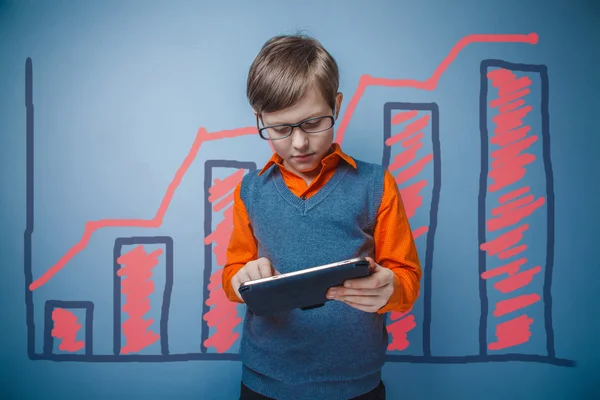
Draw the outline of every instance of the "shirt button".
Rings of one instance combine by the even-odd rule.
[[[300,198],[303,200],[306,200],[307,196],[306,198],[306,195],[304,195]]]

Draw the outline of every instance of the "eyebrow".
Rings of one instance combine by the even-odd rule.
[[[309,119],[322,116],[328,116],[327,112],[319,111],[318,112],[314,112],[303,118],[295,122],[293,123],[295,123]],[[287,124],[291,124],[291,122],[290,122],[273,121],[268,124],[272,126],[275,125]],[[265,121],[263,119],[263,125]]]

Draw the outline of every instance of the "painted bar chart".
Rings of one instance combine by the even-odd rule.
[[[27,219],[24,244],[24,267],[26,290],[27,351],[30,359],[95,362],[150,362],[204,360],[239,360],[239,345],[245,305],[228,301],[220,284],[232,227],[234,190],[248,172],[257,170],[257,163],[233,159],[255,160],[244,146],[236,158],[227,143],[218,156],[210,143],[240,140],[257,134],[255,125],[211,132],[200,126],[189,150],[169,182],[154,214],[144,218],[105,218],[86,221],[82,235],[47,265],[36,266],[32,254],[34,227],[34,187],[33,72],[31,59],[27,59],[25,73]],[[556,357],[552,323],[552,278],[554,263],[554,187],[550,151],[548,74],[545,65],[518,64],[500,60],[483,60],[478,75],[468,78],[480,83],[479,110],[480,142],[473,147],[481,156],[477,205],[472,212],[477,218],[477,234],[467,245],[477,253],[476,265],[469,265],[468,275],[474,277],[474,297],[478,285],[480,304],[470,312],[479,347],[467,353],[459,349],[441,355],[430,339],[443,336],[437,322],[445,310],[432,302],[434,272],[443,270],[444,262],[433,268],[434,244],[445,240],[437,236],[438,216],[442,178],[439,104],[445,106],[444,97],[433,92],[432,102],[379,102],[374,109],[383,111],[383,136],[382,165],[392,174],[402,197],[422,265],[421,293],[413,308],[404,314],[389,312],[387,326],[389,337],[387,361],[423,363],[473,363],[522,361],[574,367],[575,361]],[[437,89],[439,80],[465,46],[475,43],[513,42],[536,44],[537,34],[519,35],[469,35],[459,40],[426,80],[394,79],[362,75],[336,130],[336,141],[341,144],[346,133],[350,137],[357,133],[346,128],[368,87],[407,88],[431,92]],[[75,257],[91,249],[113,249],[107,260],[93,258],[103,290],[65,293],[63,287],[70,287],[70,271],[90,265],[69,265]],[[171,236],[157,236],[176,192],[184,192],[198,207],[183,215],[199,230],[178,230],[177,220],[163,229],[178,238],[180,258],[174,261],[174,242]],[[183,180],[200,152],[211,155],[200,167],[200,178]],[[98,234],[105,229],[124,229],[123,237]],[[132,229],[148,229],[147,236],[130,237]],[[186,342],[184,346],[170,351],[169,343]],[[108,333],[95,335],[103,321]]]

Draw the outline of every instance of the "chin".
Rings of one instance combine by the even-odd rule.
[[[302,172],[308,172],[315,169],[319,164],[319,162],[308,165],[304,164],[300,164],[296,163],[292,164],[297,171]]]

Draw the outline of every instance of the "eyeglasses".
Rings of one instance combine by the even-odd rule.
[[[321,132],[329,129],[334,126],[335,120],[333,116],[323,116],[310,118],[294,124],[281,124],[260,128],[258,114],[257,117],[257,126],[260,137],[265,140],[277,140],[284,139],[291,136],[294,129],[298,127],[308,134]]]

